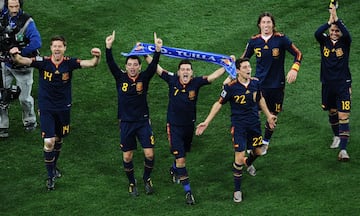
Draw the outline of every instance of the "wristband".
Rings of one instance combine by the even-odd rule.
[[[293,64],[291,68],[291,69],[296,71],[297,72],[298,72],[300,67],[299,62],[298,64],[297,62]]]

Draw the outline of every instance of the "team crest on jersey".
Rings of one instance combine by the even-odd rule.
[[[268,45],[266,45],[262,48],[266,50],[269,49]]]
[[[246,90],[245,94],[249,94],[251,92],[248,90]]]
[[[342,57],[344,54],[343,50],[341,49],[343,48],[340,48],[336,49],[335,53],[336,51],[336,56],[338,57]]]
[[[62,76],[62,80],[65,81],[69,80],[69,73],[67,72],[65,73],[63,73]]]
[[[190,90],[192,91],[189,91],[189,98],[190,100],[194,100],[196,95],[195,91],[194,90]]]
[[[276,48],[272,49],[272,56],[274,57],[278,57],[280,53],[279,50],[279,48]]]
[[[143,83],[141,82],[137,82],[136,85],[136,91],[138,92],[142,92],[143,90]]]

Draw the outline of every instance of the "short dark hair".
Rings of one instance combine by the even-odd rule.
[[[67,44],[65,37],[60,35],[55,35],[57,36],[53,36],[50,41],[51,43],[50,44],[54,43],[52,42],[55,41],[62,41],[65,47]]]
[[[184,59],[180,61],[178,65],[178,69],[180,69],[180,66],[183,64],[189,64],[191,67],[192,70],[192,62],[191,64],[190,60],[186,59]]]
[[[137,59],[140,65],[141,65],[141,58],[138,56],[134,55],[130,55],[129,57],[128,55],[125,61],[125,64],[127,64],[128,60],[131,59]]]
[[[240,58],[235,61],[235,65],[237,69],[240,69],[241,64],[244,62],[249,62],[250,61],[249,58]]]

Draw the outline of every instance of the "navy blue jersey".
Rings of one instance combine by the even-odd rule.
[[[224,104],[230,101],[231,113],[231,121],[234,126],[239,124],[246,126],[253,126],[260,123],[258,122],[260,121],[259,117],[257,101],[255,99],[255,95],[259,93],[260,89],[259,80],[251,80],[249,84],[245,86],[236,79],[229,83],[225,85],[219,99],[219,104]]]
[[[40,110],[52,110],[56,111],[65,110],[69,110],[71,106],[72,99],[71,88],[72,88],[71,84],[72,74],[73,70],[81,68],[80,59],[65,56],[60,64],[55,64],[51,61],[51,57],[44,56],[46,57],[38,57],[32,58],[32,62],[30,66],[39,69],[39,90],[38,101]]]
[[[262,88],[279,88],[285,86],[285,75],[284,66],[286,51],[290,52],[294,57],[294,63],[298,63],[300,65],[302,57],[302,54],[289,38],[282,34],[278,33],[274,33],[267,41],[262,38],[260,34],[254,36],[249,40],[244,53],[243,57],[251,58],[255,53],[256,59],[256,72],[255,76],[259,79]]]
[[[196,105],[200,88],[205,85],[210,84],[206,76],[200,77],[195,77],[191,79],[189,83],[185,85],[180,83],[179,77],[170,73],[163,71],[160,77],[165,80],[168,84],[169,88],[169,101],[167,113],[167,120],[169,124],[176,125],[191,125],[195,123],[196,119]]]
[[[158,62],[159,62],[160,52],[155,52],[153,58],[152,62],[150,63],[145,71],[139,73],[139,75],[134,79],[129,77],[127,73],[121,70],[115,62],[112,53],[112,49],[106,49],[106,60],[109,68],[116,81],[116,86],[118,94],[118,118],[122,121],[130,121],[128,122],[140,121],[149,119],[149,110],[147,100],[147,96],[150,79],[152,78],[156,71]]]
[[[335,44],[330,38],[329,35],[325,34],[325,31],[331,26],[327,23],[319,27],[315,33],[315,36],[320,45],[321,61],[321,68],[320,79],[323,84],[346,82],[351,83],[351,76],[349,66],[349,61],[350,47],[352,39],[347,29],[341,20],[339,20],[335,23],[343,34]]]

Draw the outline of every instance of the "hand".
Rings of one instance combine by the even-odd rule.
[[[9,50],[10,55],[20,54],[21,53],[19,49],[17,48],[19,47],[14,47]]]
[[[286,79],[287,77],[287,82],[290,84],[296,81],[297,75],[298,72],[295,70],[291,69],[288,73]]]
[[[338,19],[337,12],[336,11],[336,7],[333,6],[333,7],[329,9],[330,15],[331,18],[332,16],[332,23],[337,21]]]
[[[110,49],[111,48],[113,43],[115,39],[115,31],[113,31],[111,35],[107,36],[105,41],[106,43],[106,48]]]
[[[91,50],[91,54],[95,57],[100,57],[101,55],[101,50],[98,48],[92,48]]]
[[[156,46],[156,50],[157,52],[161,52],[161,47],[162,49],[163,42],[161,38],[157,38],[157,35],[155,31],[154,34],[154,42]]]
[[[267,122],[268,122],[271,129],[275,128],[276,126],[277,118],[278,117],[272,114],[269,114],[271,115],[267,118]]]
[[[199,136],[203,134],[203,133],[206,129],[208,127],[208,123],[203,122],[199,124],[198,123],[195,134]]]

